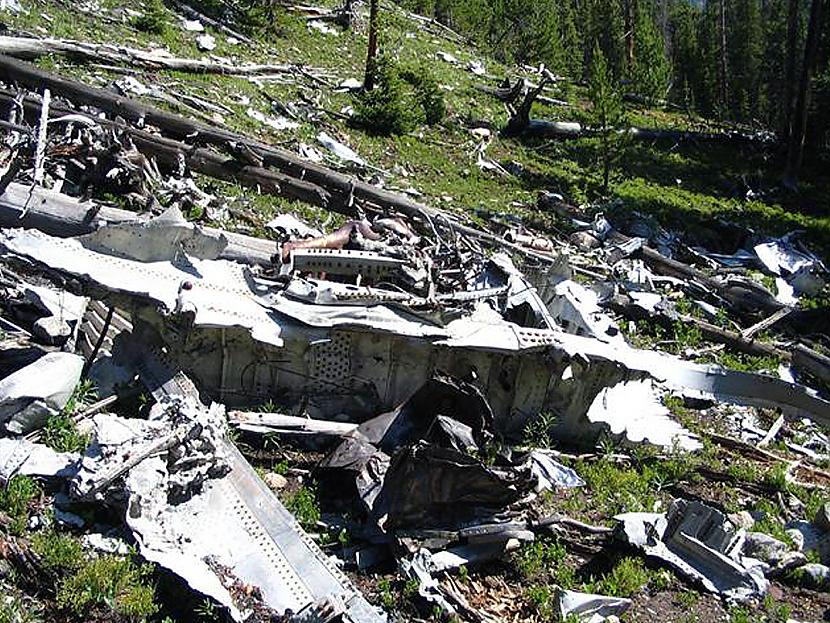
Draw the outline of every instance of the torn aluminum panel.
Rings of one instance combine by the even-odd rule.
[[[555,286],[555,297],[551,300],[549,308],[558,325],[562,327],[568,333],[593,337],[604,342],[621,346],[625,346],[625,340],[616,324],[600,306],[598,295],[593,291],[571,280],[563,280]]]
[[[94,419],[96,433],[95,442],[87,449],[79,470],[72,483],[71,490],[75,497],[85,500],[106,496],[109,488],[132,470],[150,457],[164,456],[165,479],[164,498],[170,502],[189,497],[209,479],[220,477],[228,472],[221,441],[226,431],[224,408],[215,403],[206,409],[192,397],[170,401],[153,409],[150,420],[127,419],[108,414],[97,414]]]
[[[562,621],[575,619],[581,623],[601,623],[611,616],[618,616],[624,613],[631,605],[631,600],[625,598],[605,596],[568,590],[557,587],[553,598]]]
[[[702,448],[702,444],[697,436],[690,432],[671,417],[671,411],[660,401],[654,382],[649,380],[625,381],[601,390],[587,412],[587,420],[593,424],[606,425],[611,435],[624,437],[628,441],[634,443],[648,442],[669,449],[676,448],[688,451],[693,451]]]
[[[55,352],[46,354],[34,362],[14,372],[0,381],[0,424],[9,432],[16,434],[26,434],[44,425],[49,417],[57,415],[66,404],[79,381],[84,363],[83,357],[68,353]]]
[[[519,548],[521,540],[511,538],[501,541],[496,541],[455,546],[441,551],[435,552],[424,558],[429,573],[435,573],[496,560],[501,558],[506,554]],[[527,540],[532,540],[533,532],[528,532],[531,538]]]
[[[620,522],[621,536],[630,544],[643,550],[646,554],[663,560],[683,575],[700,584],[708,591],[719,594],[732,601],[742,601],[764,595],[768,589],[769,584],[758,567],[748,567],[740,556],[746,531],[734,527],[724,514],[699,502],[679,499],[672,502],[667,514],[649,513],[627,513],[614,517]]]
[[[441,610],[451,616],[457,614],[456,609],[447,598],[439,582],[433,578],[430,572],[431,553],[425,549],[421,549],[409,559],[400,560],[399,564],[402,574],[410,580],[418,582],[418,592],[421,597]]]
[[[70,477],[74,472],[75,466],[81,457],[76,453],[59,453],[44,445],[30,442],[23,439],[8,439],[0,438],[0,487],[15,475],[47,477]]]
[[[77,322],[83,315],[86,309],[87,299],[62,290],[25,283],[20,283],[24,296],[28,300],[48,314],[66,322]]]
[[[165,313],[192,313],[194,326],[213,327],[240,326],[250,330],[255,339],[277,346],[281,345],[279,325],[272,321],[267,311],[257,302],[250,270],[242,265],[224,261],[201,260],[180,255],[176,263],[164,261],[145,262],[102,254],[84,247],[81,239],[62,239],[48,236],[36,230],[3,230],[0,234],[0,243],[6,251],[35,260],[48,269],[57,269],[79,276],[85,276],[106,290],[147,298],[160,305]],[[92,234],[106,237],[111,227],[105,227]],[[146,243],[150,248],[154,248],[148,232]],[[112,245],[113,239],[105,238]]]
[[[781,238],[755,246],[754,250],[758,257],[767,269],[774,275],[785,279],[787,284],[791,286],[797,293],[816,294],[825,285],[828,272],[822,261],[813,254],[799,248],[794,240],[798,232],[792,232]]]
[[[507,299],[505,308],[506,316],[523,326],[538,327],[549,329],[553,329],[558,326],[550,311],[541,298],[535,288],[515,266],[509,256],[501,252],[490,257],[490,262],[504,273],[507,277]],[[524,322],[517,318],[518,312],[524,306],[530,311],[523,316],[533,318],[533,322],[528,322],[525,318]]]
[[[367,164],[365,160],[359,156],[356,152],[344,144],[331,137],[327,132],[320,132],[317,137],[318,142],[324,146],[336,156],[342,160],[355,163],[362,166]]]
[[[381,528],[387,531],[402,527],[443,528],[481,522],[495,517],[507,507],[522,498],[532,486],[531,481],[513,470],[499,470],[487,466],[466,454],[421,443],[406,448],[394,455],[384,477],[381,489],[374,501],[372,510]]]
[[[162,336],[170,355],[214,398],[234,407],[279,397],[289,406],[302,404],[313,418],[325,418],[348,412],[358,421],[397,406],[439,371],[472,381],[486,397],[494,413],[496,431],[510,438],[520,438],[528,421],[544,410],[558,416],[556,434],[585,444],[594,441],[585,415],[601,390],[619,383],[650,377],[684,393],[695,392],[723,400],[765,407],[779,407],[789,413],[830,424],[829,404],[801,386],[770,377],[689,363],[661,353],[644,351],[558,331],[525,328],[508,322],[482,301],[473,307],[472,313],[439,326],[403,310],[379,304],[368,306],[318,305],[302,302],[255,282],[244,268],[222,261],[190,260],[191,271],[166,262],[140,263],[90,252],[73,240],[57,240],[33,231],[5,230],[0,239],[7,249],[49,267],[64,266],[63,272],[83,277],[90,286],[131,295],[136,303],[149,299],[162,307],[162,315],[150,305],[138,310],[138,316],[151,332],[140,339],[153,343],[153,335]],[[194,310],[195,322],[174,312],[186,308]]]
[[[529,453],[526,462],[536,480],[535,491],[540,492],[546,490],[552,490],[556,488],[569,488],[585,486],[585,481],[571,468],[563,465],[554,459],[549,451],[535,449]]]
[[[175,261],[184,257],[213,260],[218,258],[229,244],[224,235],[208,233],[186,220],[178,208],[172,206],[160,215],[144,223],[111,224],[79,238],[84,247],[90,250],[123,258],[143,262]]]
[[[310,611],[330,599],[342,601],[345,611],[342,618],[345,623],[384,623],[387,617],[371,605],[307,535],[232,443],[225,439],[220,449],[231,470],[226,476],[205,481],[201,492],[178,504],[169,504],[165,492],[163,466],[154,460],[143,461],[128,476],[129,504],[127,522],[137,539],[142,556],[161,565],[184,578],[193,588],[213,597],[230,608],[236,621],[244,618],[223,579],[227,581],[226,574],[217,572],[220,566],[229,570],[240,583],[259,588],[265,604],[280,613]],[[196,388],[187,377],[169,367],[163,354],[146,351],[147,344],[143,344],[138,357],[141,378],[158,401],[196,399]]]

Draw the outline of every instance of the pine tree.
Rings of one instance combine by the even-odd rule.
[[[621,95],[610,68],[600,47],[596,45],[593,50],[590,71],[589,96],[592,103],[592,110],[591,115],[594,127],[600,139],[600,148],[603,171],[603,192],[607,192],[612,164],[619,150],[620,144],[619,131],[624,121],[624,112]]]
[[[672,25],[672,69],[674,89],[673,93],[674,99],[682,102],[688,108],[693,108],[695,103],[699,101],[697,94],[703,87],[703,73],[701,69],[701,59],[703,52],[700,45],[698,28],[702,17],[701,10],[689,3],[682,0],[673,6],[670,21]]]
[[[637,16],[635,31],[635,53],[631,75],[634,91],[650,100],[660,99],[665,97],[671,77],[671,68],[665,54],[663,39],[656,26],[654,19],[645,10],[641,10]]]
[[[729,36],[730,43],[728,56],[729,72],[731,79],[729,109],[733,118],[747,121],[756,119],[762,114],[761,105],[760,72],[763,50],[763,30],[760,17],[760,0],[733,0],[731,14]]]

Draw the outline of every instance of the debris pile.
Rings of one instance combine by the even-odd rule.
[[[807,551],[827,562],[827,509],[811,524],[792,514],[789,533],[798,548],[737,526],[721,509],[678,495],[664,512],[619,513],[615,542],[607,529],[562,516],[542,517],[537,503],[586,486],[570,455],[543,445],[588,451],[609,442],[620,452],[695,453],[705,448],[700,429],[671,411],[672,400],[698,408],[773,409],[783,417],[761,435],[768,445],[788,421],[814,428],[815,439],[789,439],[803,457],[795,462],[730,436],[732,447],[786,467],[786,482],[828,481],[817,460],[827,456],[827,358],[815,347],[793,339],[770,346],[753,340],[759,314],[764,329],[798,316],[794,296],[822,288],[825,265],[787,238],[760,243],[736,257],[693,251],[719,265],[760,264],[777,279],[777,296],[745,277],[713,275],[654,249],[679,248],[669,237],[631,221],[616,228],[601,212],[582,216],[548,193],[539,207],[565,213],[577,232],[568,241],[546,238],[517,222],[486,230],[323,166],[215,128],[197,127],[198,144],[186,144],[194,123],[123,98],[115,118],[111,94],[46,75],[52,95],[19,97],[23,112],[39,105],[39,131],[13,123],[6,138],[0,207],[4,337],[0,391],[0,480],[28,474],[57,482],[56,508],[67,517],[89,505],[113,512],[144,559],[171,571],[200,595],[212,598],[236,621],[383,621],[387,615],[369,603],[338,565],[367,569],[393,561],[428,605],[471,621],[497,620],[446,580],[448,572],[503,559],[557,524],[609,538],[604,547],[629,546],[729,602],[759,599],[773,579],[794,570],[817,584],[827,583],[828,568],[807,561]],[[328,502],[349,509],[356,543],[345,560],[335,564],[282,504],[235,445],[231,427],[256,440],[280,438],[321,453],[313,474]],[[282,214],[267,223],[275,239],[261,239],[192,223],[183,216],[193,208],[221,210],[223,199],[201,189],[196,173],[262,185],[265,192],[298,198],[341,214],[340,226],[312,226],[294,214]],[[675,354],[632,346],[614,312],[633,321],[690,322],[718,341],[748,353],[774,353],[793,369],[785,378],[691,361]],[[82,377],[113,393],[72,423],[92,433],[84,454],[57,452],[33,441],[65,407]],[[623,613],[631,600],[560,587],[553,601],[559,615],[594,621]],[[367,168],[366,161],[344,143],[321,131],[317,142],[346,166]],[[30,85],[44,73],[3,58],[0,78]],[[681,299],[716,318],[722,312],[752,326],[726,328],[677,309]],[[130,392],[148,392],[152,406],[117,415],[106,410]],[[251,118],[279,130],[294,127],[294,121],[248,109]],[[118,194],[135,213],[87,200],[103,192]],[[216,43],[201,35],[199,46],[209,51]],[[597,275],[590,287],[573,275]],[[336,526],[319,518],[311,530]],[[139,111],[145,127],[130,124]]]

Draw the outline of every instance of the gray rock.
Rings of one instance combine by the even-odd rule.
[[[830,586],[830,567],[816,563],[810,563],[799,567],[796,571],[797,575],[805,585],[818,588]]]
[[[735,513],[729,514],[728,517],[736,527],[742,528],[748,531],[752,529],[756,521],[750,512],[745,510]]]
[[[743,550],[744,555],[756,558],[763,561],[774,565],[784,557],[791,549],[789,545],[767,534],[759,532],[748,532],[744,543]]]
[[[819,560],[823,563],[830,563],[830,534],[819,530],[813,523],[802,520],[791,521],[786,525],[787,533],[791,535],[798,549],[805,553],[814,552],[818,554]]]
[[[270,489],[275,490],[280,490],[284,488],[287,484],[287,479],[283,476],[274,472],[270,472],[265,475],[263,479],[265,483]]]
[[[62,345],[68,340],[72,333],[72,330],[69,324],[63,320],[55,316],[50,316],[38,319],[33,325],[32,330],[32,335],[38,342],[49,345]]]
[[[569,242],[581,250],[589,250],[597,248],[602,244],[598,238],[592,234],[585,231],[580,231],[572,234],[569,239]]]
[[[814,519],[814,525],[820,530],[824,532],[830,532],[830,502],[824,502],[818,510]]]

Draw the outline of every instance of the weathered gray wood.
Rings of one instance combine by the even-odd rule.
[[[0,53],[17,58],[26,59],[35,59],[48,54],[57,54],[88,62],[104,62],[125,64],[146,69],[165,69],[199,73],[209,73],[235,75],[259,75],[281,73],[293,73],[297,68],[290,64],[233,64],[206,60],[175,57],[124,46],[108,44],[101,44],[65,39],[0,36]]]

